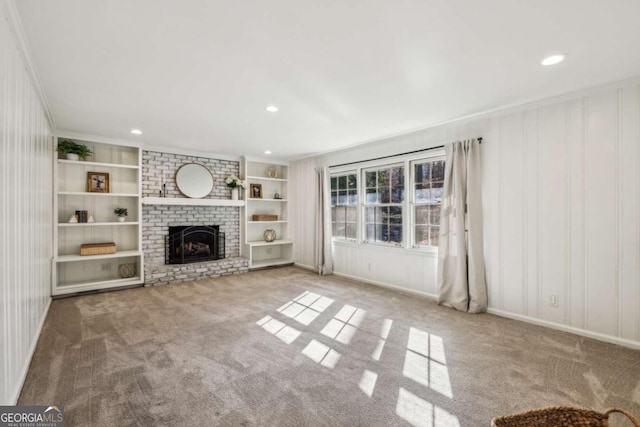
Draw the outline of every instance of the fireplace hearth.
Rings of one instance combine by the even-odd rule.
[[[165,252],[165,264],[183,264],[216,260],[225,259],[225,240],[224,233],[219,231],[219,225],[209,225],[207,226],[169,226],[169,233],[166,237]]]

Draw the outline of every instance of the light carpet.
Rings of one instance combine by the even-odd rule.
[[[176,426],[220,425],[327,426],[489,426],[492,417],[549,405],[573,405],[599,410],[618,405],[640,415],[640,352],[582,337],[490,315],[466,315],[424,299],[332,276],[321,277],[295,266],[173,285],[110,292],[53,301],[18,404],[64,405],[67,425]]]

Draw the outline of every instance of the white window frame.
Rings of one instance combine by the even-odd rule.
[[[361,205],[360,192],[360,181],[358,173],[358,169],[349,169],[342,171],[330,171],[329,175],[330,183],[332,178],[338,178],[342,176],[355,175],[356,181],[357,201],[355,205],[342,205],[338,204],[334,205],[330,203],[331,208],[343,206],[352,206],[356,208],[356,221],[355,225],[356,233],[356,238],[350,238],[338,236],[332,236],[332,240],[336,241],[351,242],[355,243],[360,241],[360,225],[358,219],[360,216]],[[333,191],[330,187],[330,193]],[[337,202],[339,199],[339,193],[338,196]],[[333,218],[331,222],[333,223]]]
[[[357,178],[358,192],[357,217],[358,219],[356,240],[333,237],[333,241],[347,245],[370,245],[383,250],[395,251],[404,250],[413,253],[438,253],[438,247],[430,246],[414,246],[414,238],[413,229],[415,222],[413,205],[414,199],[414,176],[411,163],[418,162],[445,159],[444,148],[424,152],[398,156],[385,159],[366,161],[357,164],[333,167],[329,169],[330,177],[355,173]],[[393,244],[372,242],[365,242],[365,191],[366,185],[363,178],[363,170],[386,167],[403,163],[405,172],[404,185],[403,220],[403,244],[397,246]]]
[[[425,245],[420,245],[415,242],[415,228],[416,224],[415,211],[415,206],[425,206],[438,204],[431,202],[417,202],[415,199],[415,189],[416,181],[415,183],[414,164],[441,161],[445,161],[445,155],[441,153],[432,156],[417,158],[409,161],[410,172],[411,174],[409,181],[410,191],[409,199],[410,203],[410,218],[411,224],[410,234],[411,248],[416,250],[437,251],[439,246]]]
[[[373,244],[388,247],[406,247],[406,192],[407,188],[406,181],[406,162],[397,162],[386,163],[375,166],[371,166],[361,169],[360,180],[361,178],[362,198],[361,197],[362,203],[361,230],[363,243],[368,244]],[[367,203],[366,196],[366,180],[365,176],[367,172],[376,171],[383,169],[388,169],[397,168],[402,167],[404,171],[403,184],[404,197],[403,201],[399,203],[392,203],[392,202],[381,204],[382,203],[371,204]],[[375,240],[371,241],[366,239],[366,208],[387,207],[391,207],[396,205],[402,209],[402,223],[401,227],[402,231],[402,241],[399,243],[391,243],[379,242]]]

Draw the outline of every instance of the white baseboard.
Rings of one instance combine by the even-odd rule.
[[[487,312],[498,316],[512,319],[553,329],[571,333],[605,342],[615,344],[637,350],[640,350],[640,342],[628,340],[623,338],[611,336],[574,327],[538,319],[493,308],[488,308]]]
[[[314,267],[304,264],[298,263],[294,263],[295,266],[305,269],[313,271],[315,271]]]
[[[589,338],[622,346],[637,350],[640,350],[640,342],[590,331],[574,327],[551,322],[492,308],[487,309],[487,313],[540,326],[571,333]],[[367,279],[338,272],[334,272],[335,275],[341,277],[401,292],[426,298],[433,301],[437,301],[437,295],[426,293],[401,287],[383,282]]]
[[[18,400],[28,372],[30,365],[32,359],[46,319],[48,314],[49,309],[53,298],[49,298],[48,302],[42,315],[37,329],[37,333],[33,336],[31,345],[29,351],[29,357],[25,361],[21,370],[19,380],[11,397],[9,401],[11,405],[17,405]]]
[[[384,282],[367,279],[338,272],[334,272],[334,275],[345,278],[362,282],[384,288],[421,297],[426,298],[433,301],[437,301],[437,296],[435,295],[398,286],[389,284]]]

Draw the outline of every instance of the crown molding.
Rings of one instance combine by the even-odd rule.
[[[55,130],[55,123],[48,103],[46,98],[45,93],[40,81],[37,70],[31,56],[29,46],[23,28],[22,23],[15,4],[15,0],[0,0],[0,4],[4,12],[5,18],[9,26],[10,31],[13,35],[17,47],[23,60],[26,71],[39,98],[48,120],[51,128]]]

